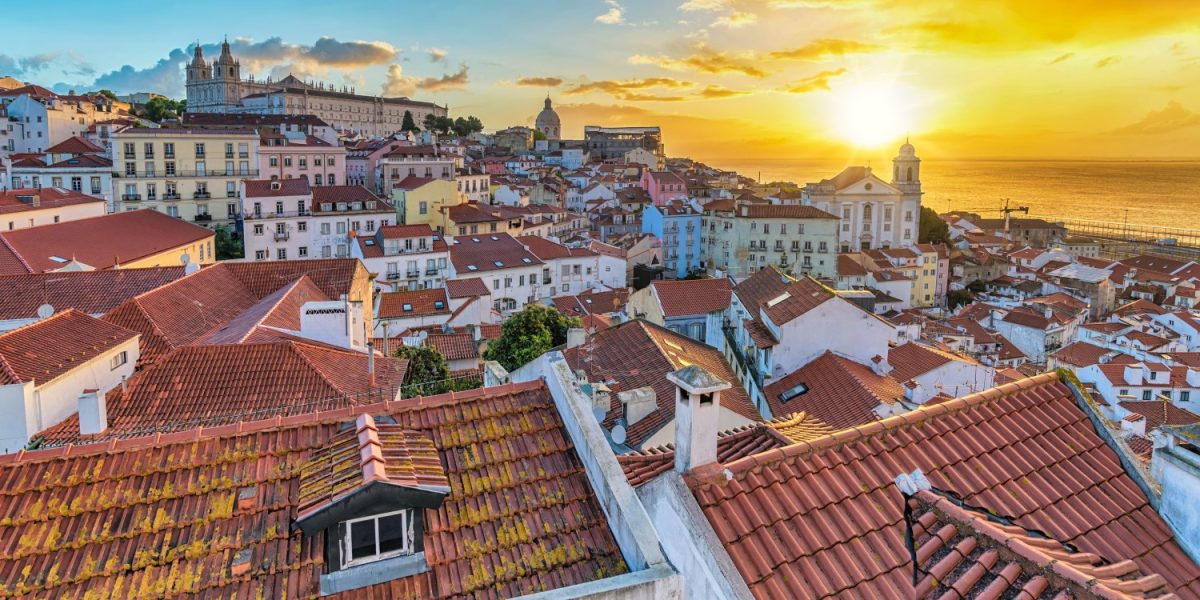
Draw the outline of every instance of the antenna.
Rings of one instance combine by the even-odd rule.
[[[53,315],[55,310],[53,306],[47,303],[40,305],[37,309],[37,316],[41,319],[45,319]]]

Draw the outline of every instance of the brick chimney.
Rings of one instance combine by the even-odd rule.
[[[717,436],[719,429],[720,403],[720,392],[730,388],[731,384],[717,377],[699,366],[691,365],[665,376],[676,386],[675,419],[675,467],[678,472],[685,473],[717,461]]]

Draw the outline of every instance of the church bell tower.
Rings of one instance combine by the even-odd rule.
[[[900,148],[898,154],[893,160],[893,173],[892,184],[906,194],[921,194],[920,173],[920,159],[916,156],[914,147],[907,140]]]

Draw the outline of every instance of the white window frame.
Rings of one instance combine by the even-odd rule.
[[[342,522],[344,530],[342,541],[342,568],[346,568],[374,562],[397,556],[403,556],[415,554],[415,514],[413,509],[401,509],[401,510],[378,514]],[[399,514],[404,516],[402,527],[404,531],[403,548],[384,553],[379,552],[380,537],[379,532],[379,519]],[[366,521],[374,521],[376,554],[356,558],[352,558],[351,534],[352,524]]]

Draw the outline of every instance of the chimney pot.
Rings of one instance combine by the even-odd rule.
[[[567,333],[567,348],[574,348],[583,345],[586,340],[586,333],[584,329],[580,328],[570,328]]]
[[[675,467],[678,472],[685,473],[717,461],[717,436],[719,428],[720,406],[720,392],[730,388],[730,384],[699,366],[691,365],[666,376],[676,387],[675,418]]]
[[[107,414],[105,396],[95,389],[87,389],[78,397],[78,412],[81,435],[93,435],[102,433],[107,430]]]

